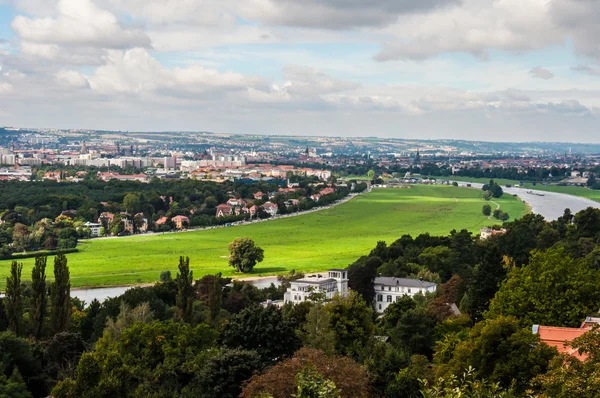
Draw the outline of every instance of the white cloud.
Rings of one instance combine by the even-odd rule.
[[[470,53],[479,57],[485,57],[489,49],[512,51],[523,51],[542,48],[561,40],[563,36],[548,16],[548,0],[464,0],[461,6],[439,9],[427,14],[417,14],[405,17],[385,30],[390,36],[376,58],[381,61],[396,59],[423,59],[443,53],[460,52]]]
[[[16,16],[11,26],[17,35],[24,41],[49,45],[76,45],[100,48],[126,48],[138,46],[150,46],[150,40],[142,30],[122,26],[114,15],[107,11],[99,8],[90,0],[60,0],[57,6],[58,17],[31,18],[20,15]]]
[[[555,75],[549,70],[540,66],[537,66],[530,70],[529,73],[531,77],[546,80],[552,79]]]
[[[411,0],[248,0],[239,3],[241,14],[249,18],[259,20],[269,24],[331,29],[344,29],[362,27],[376,27],[385,26],[396,21],[400,15],[418,12],[426,12],[441,7],[458,4],[459,0],[421,0],[417,1]]]
[[[89,88],[90,86],[88,80],[80,73],[76,71],[70,70],[63,70],[56,73],[56,79],[60,84],[69,88]]]

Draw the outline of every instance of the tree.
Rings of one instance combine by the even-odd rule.
[[[245,237],[241,237],[233,240],[229,245],[229,250],[230,254],[229,261],[229,265],[235,268],[239,272],[246,273],[251,272],[256,264],[263,261],[264,257],[264,253],[263,249],[255,245],[254,241]]]
[[[139,211],[141,207],[140,198],[139,194],[133,193],[129,193],[124,197],[123,202],[123,207],[127,213],[134,213]]]
[[[488,216],[490,216],[491,212],[491,206],[488,204],[484,204],[482,210],[483,215]]]
[[[21,332],[21,330],[23,319],[23,300],[21,286],[21,277],[23,265],[24,264],[13,261],[11,264],[10,275],[6,280],[6,296],[4,301],[8,322],[9,329],[17,335]]]
[[[18,370],[15,368],[10,378],[0,372],[0,397],[13,398],[31,398],[32,396],[23,380],[23,379]]]
[[[294,396],[298,391],[298,384],[297,375],[308,367],[313,367],[325,380],[329,380],[335,384],[341,397],[346,398],[355,397],[359,398],[369,396],[369,386],[368,379],[365,369],[349,358],[344,356],[328,355],[318,350],[307,348],[300,348],[292,358],[281,361],[261,374],[252,376],[247,385],[243,390],[240,396],[242,398],[255,398],[261,394],[269,394],[274,398],[286,398]]]
[[[304,346],[320,350],[328,354],[332,354],[335,349],[335,336],[330,327],[330,316],[321,303],[319,303],[312,306],[306,317],[306,321],[303,325],[301,330],[299,333]]]
[[[247,380],[256,372],[262,370],[263,365],[260,356],[254,351],[235,349],[223,348],[215,355],[210,357],[188,387],[183,390],[183,396],[206,398],[220,397],[221,398],[236,398],[241,394],[243,382]]]
[[[598,376],[598,371],[600,363],[600,359],[598,355],[598,349],[600,346],[600,335],[597,329],[593,329],[580,337],[573,340],[570,344],[580,354],[585,356],[584,360],[567,354],[556,356],[552,361],[548,372],[537,377],[533,383],[541,393],[539,398],[569,398],[573,397],[590,398],[595,398],[600,396],[600,379]]]
[[[175,280],[177,284],[178,290],[176,298],[176,303],[178,310],[178,315],[180,319],[186,322],[190,321],[192,311],[193,299],[194,294],[192,285],[193,279],[193,271],[190,270],[189,265],[189,257],[184,258],[182,255],[179,262],[179,272],[177,275]]]
[[[485,379],[476,379],[477,373],[474,368],[469,368],[459,376],[453,375],[447,378],[439,378],[433,386],[426,380],[422,380],[421,398],[477,398],[481,397],[492,398],[517,398],[522,396],[512,388],[504,389],[497,383],[491,382]]]
[[[530,264],[521,268],[514,267],[509,273],[508,277],[490,304],[489,311],[484,315],[488,318],[511,315],[519,318],[523,325],[541,324],[556,326],[578,326],[586,316],[597,311],[600,300],[600,291],[597,287],[600,283],[600,271],[592,269],[589,265],[587,259],[573,260],[562,247],[542,252],[536,251],[532,254]]]
[[[66,255],[58,254],[54,259],[54,281],[51,286],[50,298],[51,308],[50,319],[51,323],[51,327],[54,333],[58,333],[68,331],[71,318],[70,278]]]
[[[30,317],[32,325],[33,336],[38,340],[42,337],[44,323],[46,315],[47,307],[46,271],[47,257],[38,256],[35,260],[35,264],[32,270],[32,295],[30,305]]]
[[[68,378],[58,383],[51,393],[55,398],[78,397],[87,398],[132,397],[169,397],[180,396],[181,391],[189,385],[203,365],[215,353],[209,349],[215,345],[215,332],[205,324],[192,327],[186,323],[170,321],[161,322],[157,321],[149,324],[137,323],[124,330],[117,340],[101,338],[96,344],[94,351],[82,354],[74,378]]]
[[[324,378],[316,369],[313,364],[312,366],[308,366],[301,370],[296,376],[297,390],[297,394],[292,396],[296,398],[340,398],[340,395],[333,381]]]
[[[231,348],[241,348],[258,352],[264,363],[269,364],[283,356],[290,355],[299,347],[299,341],[288,321],[284,319],[281,310],[274,306],[253,306],[245,309],[230,318],[224,328],[220,338],[224,345]]]
[[[348,267],[348,284],[349,288],[356,292],[358,292],[367,303],[373,303],[375,295],[374,286],[374,280],[377,275],[377,269],[382,265],[382,261],[377,257],[367,257],[363,256]]]
[[[350,355],[356,354],[359,349],[365,344],[371,336],[374,328],[372,318],[373,314],[372,310],[358,293],[352,291],[345,297],[336,294],[331,302],[325,304],[325,308],[330,317],[330,326],[335,336],[335,347],[337,352],[341,354]]]
[[[374,170],[369,170],[367,175],[370,181],[373,181],[375,178],[376,174]]]
[[[456,345],[452,358],[446,366],[439,366],[438,376],[457,375],[467,371],[471,368],[477,369],[477,376],[499,383],[501,387],[508,388],[514,385],[522,392],[528,386],[532,378],[547,371],[550,360],[557,354],[556,349],[539,342],[539,336],[531,333],[530,326],[521,328],[517,319],[513,317],[498,317],[498,318],[481,322],[475,325],[471,330],[468,337]]]
[[[40,360],[32,351],[32,346],[27,340],[17,337],[13,332],[7,332],[0,333],[0,352],[2,355],[2,362],[0,369],[6,377],[10,377],[16,369],[22,376],[28,389],[34,397],[44,397],[48,395],[46,385],[47,381],[44,379],[42,367]]]

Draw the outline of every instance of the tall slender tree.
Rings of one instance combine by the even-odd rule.
[[[23,303],[21,285],[21,277],[23,265],[24,264],[13,261],[11,264],[10,276],[6,280],[6,292],[4,302],[8,320],[9,329],[17,335],[21,332],[23,313]]]
[[[51,286],[51,325],[54,333],[64,332],[68,330],[71,316],[70,280],[69,269],[67,263],[66,255],[60,254],[54,258],[54,275],[55,279]]]
[[[35,265],[32,271],[32,293],[30,313],[31,318],[33,335],[38,340],[42,337],[44,322],[47,310],[47,297],[46,274],[47,257],[42,257],[40,256],[35,258]]]
[[[189,257],[180,256],[179,269],[176,279],[178,290],[176,298],[176,304],[178,308],[178,314],[180,319],[186,322],[190,321],[191,317],[194,291],[192,286],[193,278],[193,273],[189,267]]]

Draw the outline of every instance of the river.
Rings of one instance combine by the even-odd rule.
[[[95,299],[102,302],[109,298],[120,296],[132,287],[128,286],[129,287],[111,287],[103,288],[81,289],[73,289],[71,292],[71,296],[76,297],[88,304]],[[277,277],[263,277],[265,278],[260,278],[248,280],[246,281],[261,289],[269,287],[273,283],[276,287],[281,284],[277,279]]]
[[[540,214],[547,220],[554,220],[563,215],[565,209],[569,208],[573,214],[574,214],[589,207],[600,208],[600,203],[586,198],[560,193],[535,190],[524,188],[515,187],[507,188],[503,187],[504,192],[512,195],[516,195],[530,206],[533,213]],[[474,188],[482,188],[483,184],[477,183],[468,183],[457,181],[460,185],[465,186],[469,184]]]

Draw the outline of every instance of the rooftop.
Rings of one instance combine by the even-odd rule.
[[[394,286],[400,286],[420,288],[427,288],[438,285],[432,282],[424,281],[417,279],[398,278],[392,277],[376,277],[373,283],[377,285]]]

